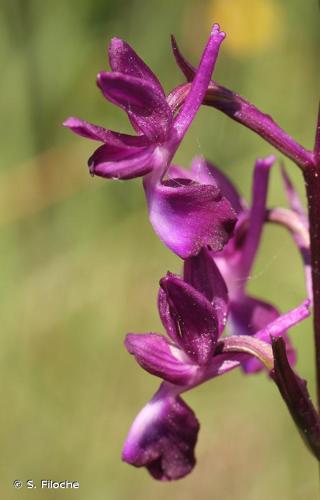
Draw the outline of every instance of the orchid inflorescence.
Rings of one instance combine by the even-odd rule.
[[[198,68],[191,66],[181,53],[173,37],[172,45],[177,64],[188,79],[166,95],[157,77],[127,43],[117,37],[112,39],[109,48],[110,73],[103,71],[98,74],[97,83],[105,98],[125,111],[137,135],[130,135],[115,132],[73,117],[66,120],[64,125],[79,135],[102,143],[88,161],[90,174],[110,179],[128,179],[142,177],[150,221],[156,233],[165,245],[184,261],[181,277],[169,272],[161,279],[158,297],[158,310],[166,335],[156,333],[128,334],[124,345],[141,367],[162,380],[159,390],[136,417],[127,437],[122,454],[123,460],[138,467],[145,466],[155,479],[170,480],[181,478],[191,471],[195,463],[194,452],[199,426],[196,416],[183,400],[181,394],[213,378],[239,367],[247,375],[265,370],[276,383],[307,445],[316,458],[320,459],[320,418],[310,399],[305,382],[295,372],[296,353],[289,338],[289,329],[308,317],[314,301],[316,350],[320,368],[320,280],[319,275],[320,229],[315,219],[320,202],[314,194],[320,186],[320,133],[318,124],[315,150],[311,153],[294,141],[268,116],[236,94],[210,79],[225,34],[216,23],[212,29]],[[256,160],[253,175],[251,203],[247,203],[222,171],[202,157],[194,157],[189,171],[171,163],[188,129],[202,104],[214,107],[255,132],[295,162],[304,173],[309,201],[309,219],[283,165],[281,171],[288,207],[268,208],[267,199],[269,177],[276,160],[274,156]],[[278,224],[288,230],[302,257],[306,284],[306,300],[283,314],[273,304],[247,294],[246,288],[259,246],[264,224]]]

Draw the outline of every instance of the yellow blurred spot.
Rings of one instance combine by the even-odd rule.
[[[211,22],[218,22],[221,26],[223,30],[227,32],[227,37],[224,43],[224,47],[237,56],[250,55],[258,52],[270,47],[276,43],[279,39],[282,27],[282,11],[279,3],[275,0],[211,0],[209,4],[209,11],[208,16]]]

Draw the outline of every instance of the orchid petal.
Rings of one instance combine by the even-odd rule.
[[[174,317],[172,316],[168,299],[166,292],[160,287],[158,295],[158,305],[159,315],[162,323],[169,337],[173,340],[175,344],[179,345],[180,339],[180,334],[179,330],[178,325]]]
[[[208,363],[213,353],[218,336],[218,323],[214,307],[203,295],[190,285],[185,282],[179,277],[168,273],[166,277],[161,279],[160,284],[166,294],[168,303],[170,308],[170,313],[176,324],[176,331],[179,335],[178,344],[193,361],[199,365],[203,365]]]
[[[245,281],[249,277],[260,241],[266,214],[266,203],[270,169],[275,161],[275,156],[270,156],[263,159],[258,159],[255,164],[252,191],[252,202],[250,212],[250,222],[242,250],[241,262],[240,266],[242,276]]]
[[[283,164],[281,166],[281,173],[285,191],[291,210],[297,213],[301,220],[304,224],[308,230],[308,221],[306,213],[299,195],[295,189],[289,176]]]
[[[249,358],[249,355],[247,354],[235,352],[229,352],[227,353],[215,354],[212,359],[210,363],[207,367],[202,382],[222,375],[238,367]]]
[[[160,389],[146,406],[138,414],[132,425],[123,448],[122,457],[124,461],[137,467],[146,467],[151,475],[156,479],[164,481],[179,479],[190,473],[195,464],[194,450],[199,429],[199,424],[194,413],[179,396],[167,389],[163,384]]]
[[[177,64],[189,82],[193,80],[195,75],[196,71],[195,67],[190,64],[184,57],[180,51],[175,37],[172,34],[171,39],[171,43],[174,56],[176,60]]]
[[[152,333],[148,334],[128,334],[125,341],[125,345],[129,353],[133,355],[140,366],[150,373],[162,378],[167,381],[179,385],[188,385],[193,378],[197,369],[196,365],[192,364],[183,351],[169,342],[166,338],[157,334]]]
[[[108,139],[110,132],[102,127],[92,124],[84,120],[79,119],[75,117],[70,117],[63,122],[63,126],[68,128],[76,134],[89,139],[104,142]]]
[[[132,48],[131,46],[120,38],[114,37],[110,43],[108,52],[109,54],[109,61],[112,71],[135,77],[139,78],[148,82],[153,87],[154,91],[158,92],[164,96],[165,96],[163,89],[157,77]]]
[[[231,336],[241,335],[242,336],[252,336],[269,344],[271,343],[268,327],[270,325],[280,317],[280,313],[273,305],[253,297],[246,296],[230,304],[229,321],[228,325]],[[262,363],[257,358],[250,358],[241,365],[246,373],[258,373],[263,367]],[[296,353],[286,333],[287,328],[281,329],[281,334],[285,339],[291,364],[294,365],[296,361]]]
[[[189,169],[185,169],[177,165],[170,165],[169,169],[167,171],[167,179],[169,180],[182,179],[193,180]]]
[[[215,309],[216,315],[218,322],[219,333],[221,334],[226,323],[228,310],[228,291],[224,280],[211,254],[207,249],[203,248],[198,255],[185,260],[184,265],[184,280],[191,285],[206,297],[211,302]]]
[[[219,187],[224,197],[228,199],[236,213],[238,214],[247,207],[246,206],[244,201],[239,194],[236,188],[224,173],[211,163],[205,160],[201,155],[193,159],[191,169],[192,179],[202,184],[210,184]]]
[[[277,318],[278,318],[280,314],[278,310],[272,305],[259,299],[246,295],[230,303],[230,308],[228,326],[231,335],[249,335],[251,336],[255,334]]]
[[[187,97],[183,106],[174,121],[174,127],[177,133],[177,137],[179,142],[181,141],[195,116],[202,103],[208,88],[212,74],[219,51],[220,46],[225,37],[225,33],[221,31],[218,24],[214,24],[209,39],[202,56],[199,66],[192,84],[190,92]]]
[[[292,345],[287,333],[288,330],[307,318],[310,314],[310,300],[306,300],[302,304],[286,313],[280,315],[272,321],[267,324],[254,334],[254,337],[264,341],[270,343],[272,338],[281,337],[286,347],[288,359],[293,367],[296,363],[296,352]],[[249,362],[245,366],[245,371],[252,373],[256,371],[257,365]]]
[[[197,254],[205,246],[209,246],[215,251],[221,250],[230,237],[236,221],[236,216],[228,200],[222,196],[221,191],[213,186],[197,184],[187,179],[171,179],[161,182],[159,172],[155,172],[144,179],[144,186],[147,199],[150,221],[159,237],[171,250],[184,259]]]
[[[192,160],[191,169],[189,170],[174,165],[169,168],[167,175],[169,179],[182,178],[189,179],[203,185],[211,185],[220,189],[224,197],[228,199],[236,213],[238,214],[247,208],[244,200],[243,200],[234,186],[231,182],[218,168],[201,156],[197,156]]]
[[[135,77],[116,72],[102,72],[98,74],[97,83],[104,95],[108,100],[124,109],[128,115],[145,135],[152,141],[165,141],[171,129],[172,121],[172,112],[164,97],[158,93],[154,91],[153,87],[146,81]]]
[[[83,137],[102,142],[115,149],[117,148],[121,149],[128,148],[139,148],[143,146],[147,146],[149,143],[148,139],[144,136],[135,136],[119,133],[90,123],[75,117],[70,117],[62,124],[76,134]]]
[[[280,315],[270,323],[260,330],[256,332],[255,337],[263,340],[271,336],[275,338],[281,336],[288,330],[310,316],[310,300],[307,299],[297,307],[287,312]]]
[[[158,165],[158,160],[154,146],[138,148],[120,148],[107,145],[103,145],[95,151],[88,161],[90,172],[91,174],[106,178],[121,179],[129,179],[145,175],[151,171],[154,167]]]

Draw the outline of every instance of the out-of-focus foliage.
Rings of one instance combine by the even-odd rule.
[[[270,113],[285,129],[308,147],[312,146],[319,88],[319,14],[317,1],[283,0],[205,0],[199,3],[194,0],[83,0],[71,1],[10,0],[2,2],[0,13],[1,88],[0,227],[0,308],[1,326],[0,379],[2,406],[0,421],[0,488],[1,498],[51,498],[50,490],[15,491],[12,486],[13,479],[73,479],[81,482],[75,498],[97,500],[108,498],[118,500],[147,498],[208,499],[266,500],[271,497],[292,500],[316,497],[316,466],[304,449],[274,385],[263,375],[247,378],[236,372],[211,382],[187,396],[188,403],[196,410],[202,425],[197,451],[198,465],[191,476],[175,484],[162,485],[120,461],[122,443],[132,420],[159,382],[138,368],[122,346],[125,333],[161,329],[156,310],[157,281],[168,269],[179,272],[180,262],[156,239],[147,220],[143,194],[139,181],[120,183],[89,178],[85,162],[95,145],[74,136],[60,126],[62,121],[71,114],[119,130],[131,130],[124,115],[104,100],[95,86],[95,73],[107,67],[106,44],[113,35],[124,37],[152,67],[168,90],[183,80],[170,54],[169,35],[174,31],[185,54],[196,64],[211,22],[220,22],[229,35],[216,68],[215,78]],[[192,156],[201,152],[227,172],[245,195],[249,196],[251,171],[255,157],[270,154],[272,148],[213,109],[202,109],[178,154],[177,161],[187,166]],[[303,277],[299,258],[287,234],[272,226],[265,231],[263,244],[251,282],[250,291],[287,309],[296,305],[304,296]],[[313,380],[313,361],[311,321],[291,332],[299,352],[299,369],[303,377]],[[270,204],[283,203],[280,176],[274,168]],[[288,167],[302,194],[304,188],[295,168]]]

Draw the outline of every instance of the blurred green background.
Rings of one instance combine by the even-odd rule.
[[[192,475],[176,483],[158,484],[143,470],[136,470],[120,461],[122,444],[132,420],[158,386],[158,380],[142,371],[122,346],[126,332],[162,331],[156,309],[157,282],[169,270],[178,272],[181,264],[156,238],[148,222],[140,181],[110,182],[88,176],[86,161],[96,144],[77,137],[60,126],[66,116],[75,115],[116,130],[131,131],[125,114],[105,101],[95,86],[95,74],[107,68],[106,45],[115,34],[127,40],[158,75],[167,91],[183,81],[170,52],[169,35],[175,33],[185,54],[196,64],[212,22],[219,22],[228,34],[216,68],[215,80],[242,94],[271,115],[300,142],[312,148],[320,83],[318,70],[320,33],[318,1],[293,0],[102,0],[2,0],[0,11],[0,50],[2,65],[0,85],[1,115],[0,198],[0,314],[1,320],[0,385],[2,405],[0,420],[0,498],[71,498],[96,500],[179,499],[268,500],[272,497],[284,500],[312,499],[317,497],[317,466],[306,451],[275,387],[264,374],[247,378],[236,371],[186,394],[185,399],[196,412],[201,423],[197,454],[198,464]],[[187,166],[194,154],[204,154],[227,172],[245,196],[249,197],[253,159],[273,152],[266,143],[213,109],[201,109],[177,156],[177,161]],[[286,310],[298,304],[305,296],[301,262],[289,236],[279,228],[267,227],[249,290]],[[298,368],[314,395],[314,378],[311,321],[291,332],[299,354]],[[11,483],[16,479],[79,480],[80,490],[14,490]],[[285,203],[277,166],[272,173],[270,205]],[[298,171],[286,162],[301,194],[304,188]]]

